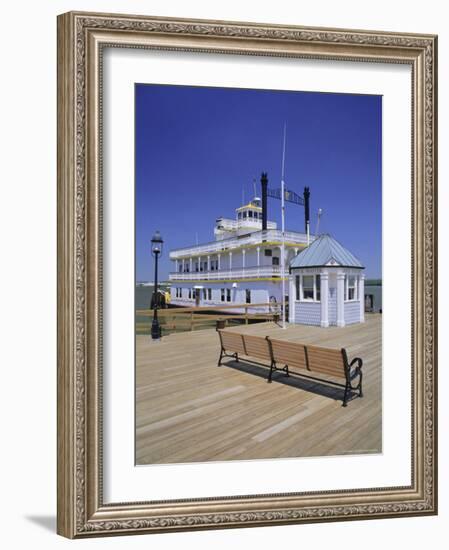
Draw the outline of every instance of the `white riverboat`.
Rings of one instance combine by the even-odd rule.
[[[270,304],[273,309],[282,302],[282,273],[284,273],[285,290],[288,294],[288,278],[290,262],[315,238],[307,233],[285,230],[284,235],[275,222],[267,220],[267,181],[266,174],[262,174],[262,199],[256,196],[248,203],[236,208],[235,219],[221,218],[216,219],[214,231],[215,241],[172,250],[169,255],[174,267],[169,277],[171,284],[171,304],[185,307],[200,306],[228,306],[246,304]],[[266,311],[270,307],[261,305],[252,307],[253,311]],[[281,264],[283,242],[285,247],[284,262],[284,270]],[[307,213],[308,217],[308,188],[307,190]],[[306,228],[309,221],[306,217]]]

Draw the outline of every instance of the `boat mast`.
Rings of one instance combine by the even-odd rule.
[[[284,181],[285,165],[286,134],[286,123],[284,123],[283,149],[282,156],[282,164],[281,187],[281,214],[282,224],[281,229],[282,233],[281,246],[281,269],[282,291],[282,328],[286,330],[285,291],[285,185]]]

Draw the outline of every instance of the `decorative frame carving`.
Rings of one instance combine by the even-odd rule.
[[[436,180],[437,37],[428,35],[295,27],[234,22],[208,21],[70,12],[58,17],[58,533],[73,538],[99,535],[267,525],[325,521],[437,514],[437,412],[436,391],[437,311],[436,288],[437,279]],[[101,154],[101,68],[102,48],[106,46],[146,48],[335,60],[368,61],[409,64],[412,69],[413,177],[412,208],[413,224],[412,235],[413,323],[412,346],[412,485],[403,487],[332,491],[311,493],[214,498],[141,503],[104,504],[102,498],[101,384],[102,368],[102,327],[101,322],[102,267],[101,244],[102,233]]]

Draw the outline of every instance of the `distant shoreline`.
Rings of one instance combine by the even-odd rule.
[[[371,279],[367,278],[365,280],[365,285],[374,286],[382,286],[382,279],[376,278]],[[135,285],[137,287],[152,287],[154,286],[154,282],[137,281]],[[169,287],[173,284],[169,281],[163,281],[158,283],[158,286],[165,287]],[[216,281],[210,281],[213,282],[218,282]]]
[[[154,286],[154,282],[142,282],[138,281],[137,283],[136,281],[136,287],[141,287]],[[167,281],[160,281],[162,282],[158,282],[158,286],[171,286],[171,282]]]

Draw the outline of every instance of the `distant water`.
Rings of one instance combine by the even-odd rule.
[[[153,285],[149,286],[142,286],[136,285],[135,290],[135,310],[149,309],[151,302],[151,298],[153,291]],[[162,283],[161,285],[158,285],[158,289],[165,291],[167,288],[166,284]]]
[[[136,310],[149,309],[151,301],[151,297],[153,290],[153,286],[136,286],[135,291],[135,306]]]
[[[148,316],[148,314],[138,315],[139,310],[150,310],[151,299],[154,287],[154,285],[144,286],[136,285],[135,290],[135,308],[136,312],[135,321],[136,325],[135,326],[136,334],[143,334],[147,335],[150,333],[152,313]],[[166,284],[162,283],[161,285],[158,285],[158,289],[164,291],[168,288]],[[164,320],[160,319],[161,326],[164,324]]]

